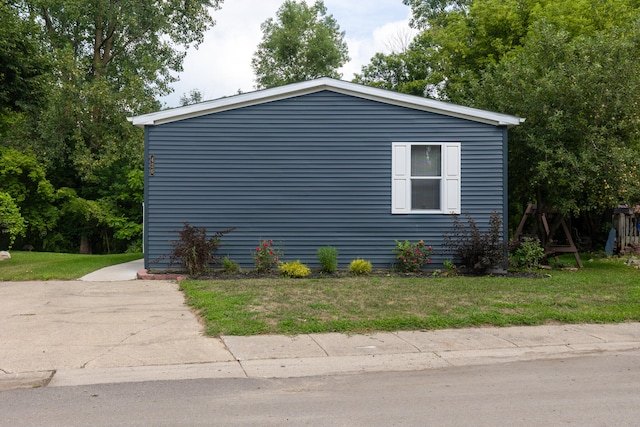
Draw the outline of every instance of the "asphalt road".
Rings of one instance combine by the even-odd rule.
[[[175,425],[240,426],[523,426],[636,426],[640,424],[640,350],[566,359],[544,360],[420,371],[280,379],[216,379],[165,381],[14,390],[0,393],[0,426],[171,426]]]

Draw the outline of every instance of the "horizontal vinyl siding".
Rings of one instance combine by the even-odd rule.
[[[231,227],[238,228],[224,237],[220,252],[248,267],[253,266],[251,254],[260,239],[271,239],[279,243],[287,260],[299,260],[317,266],[316,249],[326,245],[338,247],[340,267],[345,267],[355,257],[369,258],[378,268],[387,268],[394,262],[394,240],[423,240],[441,252],[443,233],[453,223],[448,215],[391,215],[391,142],[462,142],[462,211],[471,213],[480,226],[486,226],[491,211],[503,212],[502,169],[503,165],[502,130],[493,126],[389,105],[326,91],[317,93],[209,115],[147,128],[147,158],[154,156],[155,174],[148,177],[146,190],[146,260],[149,268],[165,268],[167,259],[157,261],[170,252],[184,221],[206,229],[210,233]],[[436,262],[444,260],[447,256],[442,254],[434,257]]]

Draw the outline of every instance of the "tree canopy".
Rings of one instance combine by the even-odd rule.
[[[433,65],[437,51],[430,33],[424,32],[415,37],[406,50],[399,52],[393,52],[389,54],[377,53],[371,60],[370,64],[363,66],[361,74],[356,74],[354,78],[355,82],[367,85],[414,95],[437,97],[439,88],[443,80],[443,76],[434,70]]]
[[[157,98],[170,92],[170,84],[176,80],[175,73],[181,71],[186,50],[202,42],[205,30],[214,24],[210,11],[220,6],[223,0],[197,0],[186,2],[179,0],[147,0],[131,2],[64,0],[21,0],[5,3],[0,8],[4,25],[0,32],[0,58],[10,57],[16,61],[7,64],[19,71],[11,75],[13,80],[24,83],[25,90],[8,92],[5,82],[7,74],[0,68],[0,107],[19,112],[0,116],[0,139],[5,146],[10,146],[27,155],[34,153],[54,188],[59,192],[54,206],[67,214],[60,219],[73,217],[75,222],[67,227],[58,222],[55,239],[51,230],[46,237],[31,232],[32,223],[27,221],[29,243],[39,248],[67,250],[74,245],[88,251],[124,250],[130,244],[140,246],[142,211],[140,198],[131,193],[141,191],[143,148],[143,132],[127,122],[126,117],[160,109]],[[17,110],[23,99],[42,99],[37,108]],[[73,216],[68,213],[72,205],[87,214]],[[40,83],[39,76],[43,76],[47,84]],[[5,15],[10,25],[5,28]]]
[[[634,26],[588,37],[582,36],[572,38],[568,32],[560,30],[553,24],[540,23],[521,49],[487,70],[470,87],[469,94],[477,106],[511,112],[527,118],[526,123],[512,131],[510,146],[510,185],[512,189],[512,201],[522,206],[530,200],[570,215],[591,211],[600,212],[617,204],[640,201],[640,117],[637,112],[640,99],[640,75],[638,71],[640,48],[640,20]]]
[[[527,38],[533,35],[535,25],[539,22],[546,22],[568,33],[570,37],[587,36],[612,29],[637,18],[639,6],[637,0],[602,0],[596,2],[589,0],[403,0],[413,11],[413,25],[428,34],[436,48],[429,62],[433,71],[442,77],[439,96],[456,102],[466,101],[465,92],[470,81],[477,78],[484,69],[499,62],[510,52],[522,46]]]
[[[55,189],[51,183],[46,177],[46,173],[37,160],[34,155],[22,153],[14,149],[6,148],[0,148],[0,192],[5,194],[3,201],[6,214],[14,219],[14,224],[20,224],[19,217],[23,218],[25,227],[19,230],[19,234],[38,241],[44,238],[54,229],[59,217],[59,213],[55,207],[56,195]],[[13,204],[18,209],[13,209]],[[18,236],[14,232],[13,237]]]
[[[188,94],[183,94],[180,98],[180,106],[190,105],[202,102],[204,99],[204,94],[198,89],[196,88],[191,90]]]
[[[277,12],[277,19],[269,18],[260,26],[264,35],[252,60],[252,65],[256,78],[257,88],[268,88],[312,79],[324,76],[338,78],[342,77],[337,70],[349,60],[347,44],[344,40],[345,33],[340,31],[339,25],[331,15],[327,15],[327,9],[322,1],[317,1],[310,7],[304,1],[298,2],[291,0],[286,0]]]
[[[170,93],[169,84],[177,79],[172,73],[182,71],[183,49],[201,42],[206,28],[213,23],[208,8],[218,6],[218,1],[204,0],[193,1],[186,5],[181,0],[159,1],[114,2],[103,0],[89,3],[77,0],[24,0],[23,7],[41,23],[45,43],[53,54],[58,77],[57,86],[39,121],[38,132],[45,146],[39,146],[35,151],[44,154],[46,163],[61,171],[70,171],[64,179],[74,181],[72,185],[84,184],[106,179],[112,166],[121,167],[125,159],[141,159],[141,134],[126,123],[126,116],[160,109],[156,97]]]
[[[38,39],[38,29],[34,22],[20,17],[19,10],[6,2],[1,2],[0,7],[0,20],[2,24],[0,28],[0,111],[10,110],[15,111],[22,111],[33,102],[37,102],[42,93],[46,75],[50,72],[50,64]]]

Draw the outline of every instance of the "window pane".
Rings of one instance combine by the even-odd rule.
[[[437,179],[413,179],[411,182],[411,210],[440,210],[440,186],[441,180]]]
[[[437,145],[412,145],[411,150],[411,176],[441,176],[441,146]]]

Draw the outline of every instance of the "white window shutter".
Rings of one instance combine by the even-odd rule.
[[[444,203],[443,210],[447,213],[461,214],[461,148],[460,143],[444,144],[444,166],[443,170],[444,188]]]
[[[410,212],[411,205],[410,204],[410,164],[410,145],[406,143],[392,143],[392,214],[406,214]]]

